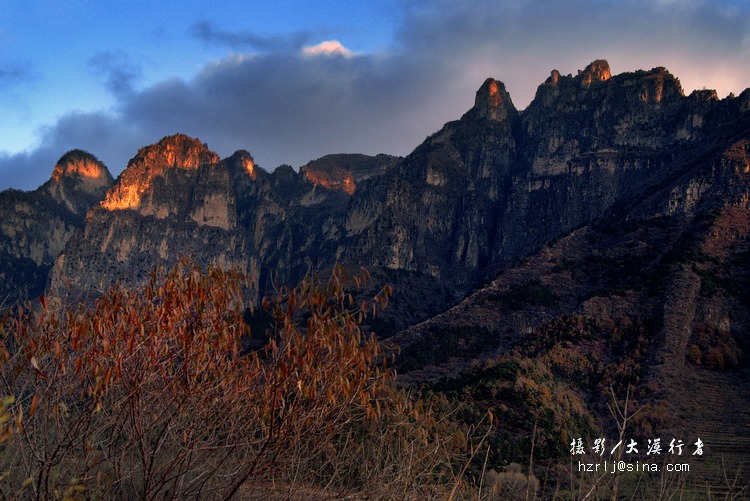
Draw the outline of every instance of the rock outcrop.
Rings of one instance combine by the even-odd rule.
[[[141,150],[112,186],[101,205],[90,212],[85,229],[70,242],[51,273],[50,290],[52,295],[80,297],[105,289],[116,281],[137,281],[146,276],[155,265],[169,265],[187,254],[201,262],[239,269],[255,279],[250,288],[257,292],[271,286],[271,280],[287,282],[296,280],[310,270],[331,266],[337,259],[330,246],[341,238],[347,206],[357,183],[379,174],[395,163],[395,156],[333,155],[308,164],[297,173],[284,165],[271,173],[256,165],[250,153],[242,150],[223,160],[198,140],[177,133]]]
[[[100,202],[113,181],[111,174],[105,165],[90,153],[80,150],[71,150],[62,157],[55,166],[50,180],[41,187],[41,191],[47,191],[53,199],[77,215],[83,215],[94,205]]]
[[[162,139],[159,143],[140,150],[120,176],[112,190],[108,192],[102,204],[104,208],[111,210],[134,209],[145,215],[153,215],[164,218],[175,213],[168,205],[154,205],[154,196],[163,200],[168,198],[168,194],[155,193],[154,181],[164,176],[169,170],[176,169],[187,171],[196,171],[200,166],[218,163],[219,159],[217,154],[209,150],[206,145],[197,140],[181,134]]]
[[[458,120],[446,124],[405,158],[356,155],[331,155],[302,166],[299,173],[287,166],[268,173],[244,150],[222,160],[198,140],[177,134],[139,151],[91,215],[86,229],[64,250],[51,281],[51,290],[59,291],[63,281],[74,288],[102,287],[118,278],[137,276],[155,264],[169,262],[184,252],[215,262],[233,264],[258,276],[257,288],[263,289],[271,279],[294,282],[310,270],[322,270],[336,262],[365,266],[402,289],[434,291],[434,302],[422,311],[409,306],[405,325],[441,309],[539,247],[577,227],[644,200],[669,183],[675,186],[669,199],[655,198],[649,203],[665,214],[690,213],[728,189],[738,204],[748,203],[741,136],[747,132],[749,92],[722,100],[706,90],[685,96],[677,78],[663,68],[612,75],[607,61],[597,60],[574,76],[552,71],[527,109],[518,112],[501,81],[488,78],[478,90],[474,106]],[[697,175],[708,157],[726,150],[725,161],[710,173]]]
[[[86,212],[100,202],[113,180],[106,166],[91,154],[80,150],[72,150],[61,157],[54,168],[50,180],[33,192],[23,192],[15,190],[7,190],[0,193],[0,305],[9,305],[36,296],[44,291],[50,269],[72,235],[83,228]]]

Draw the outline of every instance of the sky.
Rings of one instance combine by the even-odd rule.
[[[199,138],[223,158],[242,148],[250,152],[258,165],[270,171],[282,163],[297,167],[328,153],[407,154],[428,136],[472,107],[475,93],[488,76],[504,82],[517,109],[526,108],[552,69],[574,75],[594,59],[608,59],[613,74],[663,66],[680,79],[686,94],[695,89],[716,89],[721,98],[750,87],[750,0],[385,0],[157,1],[135,0],[0,0],[0,188],[35,189],[49,178],[57,160],[69,149],[81,148],[99,157],[116,177],[140,148],[177,132]]]

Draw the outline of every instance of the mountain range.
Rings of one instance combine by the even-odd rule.
[[[251,293],[256,300],[275,284],[297,282],[308,273],[324,271],[337,263],[368,268],[376,283],[391,283],[395,293],[391,306],[372,328],[401,349],[397,364],[403,383],[429,384],[439,392],[466,396],[473,412],[493,407],[507,427],[497,438],[498,450],[520,460],[532,438],[540,458],[563,456],[571,437],[602,429],[615,434],[606,406],[609,395],[630,393],[643,410],[633,429],[644,437],[665,433],[704,440],[709,458],[691,483],[721,477],[720,458],[750,482],[750,376],[748,369],[750,310],[750,90],[721,100],[711,89],[684,94],[678,79],[663,68],[612,75],[606,60],[596,60],[574,76],[552,71],[526,110],[517,110],[502,82],[489,78],[479,87],[473,108],[429,137],[408,156],[333,154],[308,163],[297,171],[286,165],[267,172],[244,149],[222,159],[199,140],[178,133],[139,150],[116,180],[95,156],[79,150],[68,152],[57,162],[50,180],[34,192],[0,192],[0,296],[10,305],[43,293],[70,302],[92,297],[117,282],[138,283],[157,265],[170,265],[187,254],[200,262],[238,268],[252,277]]]

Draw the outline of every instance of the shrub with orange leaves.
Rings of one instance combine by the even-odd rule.
[[[272,318],[266,333],[251,332],[243,321],[245,276],[211,267],[205,270],[185,259],[169,271],[156,270],[142,288],[114,287],[91,305],[68,311],[52,308],[40,297],[40,308],[17,308],[0,323],[0,395],[11,395],[4,412],[16,425],[6,429],[0,448],[0,493],[3,497],[72,498],[82,493],[87,497],[147,499],[228,499],[257,486],[285,485],[288,490],[302,485],[317,492],[371,491],[373,481],[413,490],[458,481],[449,475],[454,453],[429,429],[436,421],[394,385],[395,375],[380,354],[376,338],[360,330],[361,321],[385,305],[391,292],[387,286],[367,301],[355,300],[352,293],[366,280],[366,274],[350,275],[337,266],[326,281],[311,277],[295,288],[280,288],[262,301],[263,311]],[[243,352],[242,337],[262,335],[269,340],[262,350]],[[383,447],[405,452],[400,455],[382,454]],[[398,461],[409,461],[410,478]]]

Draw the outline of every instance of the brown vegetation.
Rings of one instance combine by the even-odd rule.
[[[360,321],[384,306],[391,291],[387,288],[358,305],[348,287],[358,287],[366,277],[335,269],[328,281],[310,278],[294,289],[281,288],[263,300],[262,307],[272,319],[264,349],[243,354],[241,336],[258,336],[242,322],[244,277],[212,267],[205,271],[185,259],[169,272],[155,271],[145,287],[135,290],[115,286],[92,306],[61,312],[42,302],[38,311],[18,308],[0,324],[0,394],[7,395],[0,409],[0,495],[5,498],[69,499],[81,495],[90,498],[169,499],[246,497],[274,491],[285,498],[301,490],[309,497],[365,492],[374,497],[428,497],[464,487],[458,472],[467,459],[454,451],[466,447],[466,429],[445,426],[426,406],[394,388],[394,373],[379,355],[378,341],[359,330]]]

